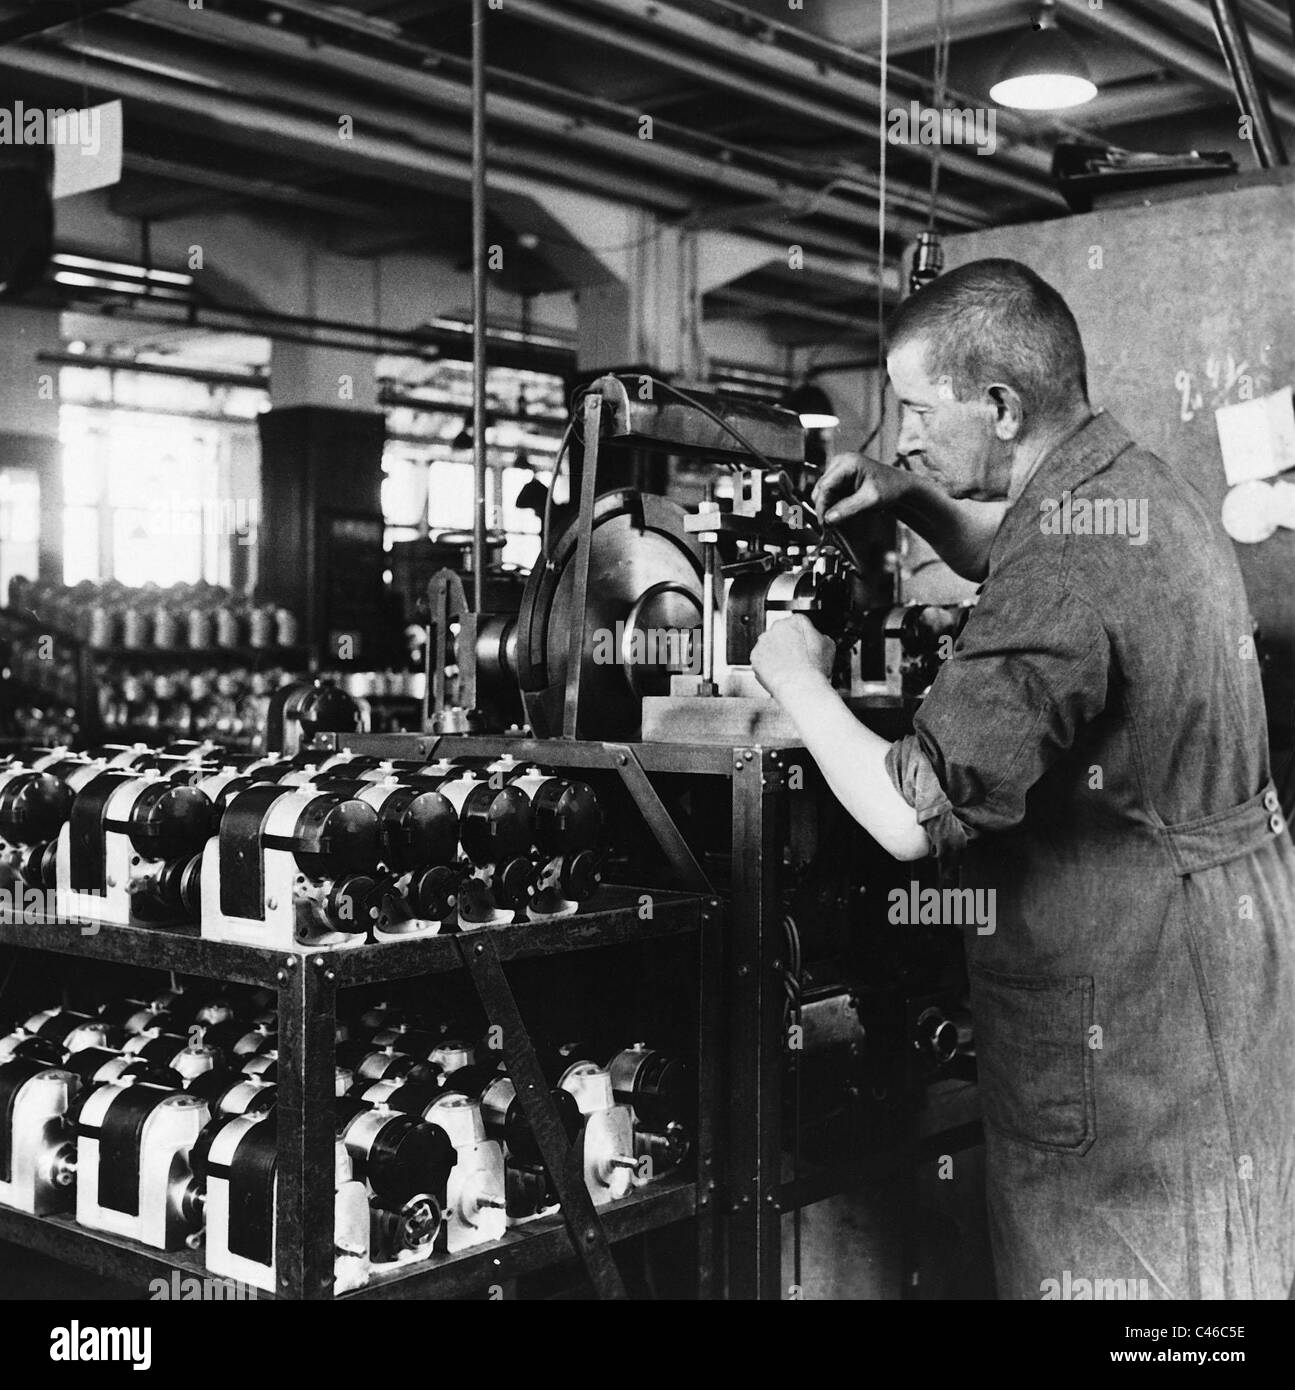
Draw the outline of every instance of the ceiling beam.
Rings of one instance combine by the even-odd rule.
[[[431,192],[446,191],[461,197],[471,181],[471,161],[447,151],[448,142],[442,135],[417,146],[384,130],[371,130],[359,121],[350,140],[338,140],[335,97],[324,120],[316,113],[296,113],[203,87],[201,104],[195,103],[192,88],[179,81],[65,52],[47,52],[28,47],[0,50],[0,68],[99,90],[164,111],[176,127],[256,152],[306,161],[339,177],[347,173]],[[563,190],[568,185],[493,164],[489,183],[492,194],[534,199],[546,189]],[[787,225],[770,230],[764,215],[755,231],[787,247]],[[794,228],[794,239],[820,255],[813,228]],[[587,171],[590,182],[606,196],[608,181],[595,170]],[[634,181],[637,206],[645,203],[644,179]],[[674,213],[680,220],[688,209],[686,203],[675,202]]]
[[[1220,105],[1224,99],[1219,92],[1196,83],[1170,79],[1131,83],[1100,90],[1098,96],[1085,106],[1087,123],[1099,128],[1165,118]]]
[[[1147,5],[1160,16],[1176,31],[1188,31],[1198,43],[1217,53],[1219,41],[1216,26],[1207,0],[1143,0]],[[1252,23],[1246,25],[1257,68],[1287,89],[1295,86],[1295,54],[1290,43],[1276,40]]]
[[[357,200],[324,194],[302,187],[299,182],[285,182],[232,173],[128,150],[123,155],[123,165],[130,171],[192,189],[225,196],[240,201],[249,200],[287,205],[336,217],[388,227],[401,220],[399,212]],[[174,189],[148,190],[125,183],[114,188],[114,210],[125,216],[156,221],[183,215],[190,210],[185,204],[195,196]]]
[[[27,12],[0,19],[0,44],[6,44],[54,31],[67,25],[79,23],[111,10],[120,10],[131,4],[133,0],[61,0],[44,0],[39,4],[29,4]]]
[[[814,30],[829,40],[873,54],[881,51],[880,10],[878,6],[859,4],[857,0],[821,0],[814,6]],[[949,32],[954,42],[974,39],[1015,28],[1022,30],[1028,21],[1028,8],[1018,0],[957,0],[947,7]],[[903,0],[902,4],[892,6],[888,37],[889,52],[894,56],[931,49],[937,25],[937,0]],[[779,0],[770,0],[764,8],[778,9],[786,16],[786,5]]]
[[[587,114],[572,109],[570,93],[527,77],[524,85],[543,99],[529,100],[498,89],[487,93],[487,111],[493,132],[503,127],[577,148],[586,157],[644,165],[657,172],[760,196],[751,180],[764,177],[766,196],[777,197],[794,215],[797,204],[819,199],[819,189],[806,185],[813,172],[797,161],[731,145],[706,135],[659,123],[658,139],[640,140],[637,131],[643,112],[599,101],[606,114]],[[308,35],[205,11],[198,19],[162,0],[141,0],[131,18],[141,25],[299,66],[309,72],[368,82],[388,99],[395,94],[465,118],[471,109],[468,73],[452,78],[450,70],[462,65],[428,49],[429,59],[441,59],[442,69],[412,68]],[[879,183],[870,170],[836,161],[823,179],[840,169],[839,188],[870,200],[862,205],[828,198],[817,210],[853,224],[876,225],[876,211],[868,204],[879,195]],[[926,192],[892,177],[889,222],[898,234],[911,237],[925,224]],[[984,210],[974,203],[946,197],[941,220],[949,227],[970,228],[988,224]],[[121,42],[103,40],[96,51],[105,57],[125,57]],[[500,86],[517,83],[517,75],[494,72],[490,77]],[[330,110],[341,110],[342,95],[329,89]],[[203,70],[214,79],[230,70],[210,67]],[[88,40],[79,38],[73,47],[88,52]],[[151,63],[160,55],[151,52],[139,59]],[[284,83],[283,96],[295,89]],[[352,29],[358,17],[346,21]]]
[[[1139,18],[1117,5],[1104,5],[1098,9],[1090,9],[1087,0],[1058,0],[1058,9],[1066,18],[1104,36],[1129,45],[1191,80],[1198,82],[1235,100],[1235,91],[1216,43],[1212,53],[1207,53],[1150,22]],[[1274,95],[1269,99],[1276,119],[1295,130],[1295,102]]]
[[[653,0],[584,0],[589,9],[608,16],[608,22],[574,12],[549,0],[507,0],[508,13],[575,39],[589,39],[776,109],[807,118],[879,143],[880,88],[868,80],[739,33],[677,6]],[[1049,155],[1013,140],[1004,121],[999,132],[1000,153],[985,158],[949,147],[940,151],[944,170],[1044,202],[1063,202],[1050,182]],[[923,159],[932,158],[932,146],[905,146],[906,152]]]

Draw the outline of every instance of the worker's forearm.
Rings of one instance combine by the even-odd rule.
[[[945,563],[962,577],[979,582],[987,576],[990,547],[1002,521],[1006,506],[1004,502],[954,499],[926,480],[914,478],[911,485],[892,507],[892,514],[929,543]]]
[[[884,765],[890,743],[858,721],[826,679],[812,672],[775,691],[775,697],[792,718],[807,750],[815,760],[831,790],[852,817],[898,860],[916,860],[932,852],[929,840],[917,820],[915,810],[896,790]]]

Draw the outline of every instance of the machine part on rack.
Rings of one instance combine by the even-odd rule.
[[[423,1258],[431,1254],[444,1218],[444,1194],[457,1157],[445,1130],[407,1114],[349,1099],[339,1102],[339,1136],[345,1145],[357,1178],[367,1183],[374,1212],[373,1257],[374,1263]]]
[[[426,1259],[433,1253],[443,1225],[444,1215],[436,1198],[431,1193],[419,1193],[396,1207],[370,1201],[371,1263],[375,1266]]]
[[[447,1181],[445,1204],[445,1249],[451,1254],[503,1238],[507,1226],[505,1162],[501,1145],[487,1138],[480,1103],[461,1093],[445,1092],[436,1098],[422,1111],[423,1118],[446,1132],[457,1156]]]
[[[701,548],[684,531],[684,512],[677,504],[650,494],[619,490],[597,498],[591,522],[587,610],[581,615],[572,611],[578,526],[570,528],[554,548],[549,565],[537,567],[526,587],[518,620],[517,668],[527,720],[537,738],[550,737],[562,733],[572,627],[582,623],[586,638],[580,676],[579,738],[633,738],[640,728],[642,694],[667,693],[673,669],[668,661],[648,660],[627,669],[621,650],[630,617],[646,592],[656,589],[660,597],[646,611],[640,607],[637,622],[651,617],[673,632],[690,632],[701,626]],[[645,656],[660,656],[659,641],[645,644]]]
[[[316,679],[282,687],[271,696],[267,717],[266,748],[268,752],[294,755],[319,732],[354,733],[364,727],[364,714],[357,700],[330,680]]]
[[[81,1083],[77,1075],[68,1070],[47,1067],[42,1061],[16,1057],[0,1066],[0,1204],[40,1217],[71,1208],[76,1170],[75,1136],[68,1114]]]
[[[377,876],[380,845],[378,814],[368,803],[344,794],[273,784],[251,786],[229,802],[217,835],[206,844],[201,869],[202,935],[275,949],[321,949],[363,945],[380,907],[380,888]]]
[[[211,1273],[273,1293],[278,1292],[275,1246],[278,1142],[276,1116],[272,1113],[246,1114],[215,1123],[205,1161],[206,1205],[205,1259]],[[369,1281],[370,1211],[365,1186],[353,1178],[350,1157],[339,1140],[335,1150],[335,1182],[333,1220],[335,1259],[333,1290],[335,1295],[363,1286]]]
[[[108,1084],[92,1092],[81,1107],[77,1124],[77,1221],[82,1225],[133,1239],[159,1250],[177,1249],[200,1224],[199,1189],[189,1164],[190,1151],[210,1117],[207,1106],[199,1098],[142,1080]]]
[[[23,858],[37,847],[43,847],[56,837],[71,811],[74,793],[65,781],[49,772],[10,769],[0,774],[0,863],[20,872]]]
[[[56,1043],[68,1056],[87,1048],[114,1048],[124,1039],[120,1030],[93,1016],[69,1010],[51,1009],[30,1017],[23,1025],[23,1031],[31,1036],[44,1038]]]
[[[215,830],[210,799],[195,786],[175,786],[156,771],[144,774],[107,769],[78,790],[68,819],[58,834],[56,857],[56,881],[60,915],[75,920],[133,925],[179,920],[182,913],[186,867],[202,850]]]
[[[624,1198],[629,1191],[640,1165],[635,1153],[631,1113],[628,1106],[615,1103],[609,1072],[594,1061],[580,1060],[569,1066],[559,1079],[557,1086],[573,1095],[585,1120],[583,1155],[585,1184],[596,1207]]]
[[[264,1113],[274,1105],[277,1095],[277,1084],[258,1075],[232,1074],[227,1071],[213,1069],[192,1082],[187,1089],[188,1093],[196,1096],[206,1102],[213,1117],[255,1114]]]
[[[634,1124],[635,1155],[639,1159],[638,1180],[657,1177],[678,1167],[690,1154],[696,1129],[696,1084],[690,1068],[679,1059],[640,1043],[616,1053],[607,1064],[615,1101],[630,1108]]]
[[[85,1093],[101,1085],[149,1075],[150,1067],[147,1061],[123,1052],[118,1052],[103,1048],[87,1048],[68,1058],[66,1068],[77,1076]]]

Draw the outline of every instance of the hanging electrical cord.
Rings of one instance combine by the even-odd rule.
[[[870,441],[881,433],[886,417],[886,389],[884,333],[885,323],[887,181],[887,131],[889,127],[888,100],[889,70],[889,27],[890,7],[889,0],[881,0],[880,16],[879,141],[879,172],[877,240],[876,337],[879,383],[877,424]]]
[[[947,98],[948,69],[950,45],[950,25],[953,0],[937,0],[936,17],[936,35],[934,49],[933,76],[934,109],[942,116]],[[927,223],[927,232],[935,232],[935,220],[940,181],[943,140],[937,140],[932,151],[930,174],[930,190]]]

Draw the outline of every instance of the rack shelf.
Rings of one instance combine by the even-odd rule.
[[[650,890],[651,913],[644,915],[644,894],[632,888],[608,886],[596,911],[569,917],[341,950],[287,952],[202,938],[196,925],[119,926],[52,920],[0,920],[0,946],[169,970],[276,990],[279,1019],[279,1188],[275,1242],[280,1298],[330,1299],[332,1295],[332,1232],[310,1213],[331,1209],[334,1137],[332,1119],[338,988],[469,970],[485,1002],[486,979],[496,1007],[516,1009],[501,964],[700,932],[700,955],[713,975],[718,918],[712,901],[690,894]],[[456,1296],[590,1253],[572,1239],[568,1214],[530,1223],[489,1246],[402,1267],[345,1298],[432,1298]],[[0,1237],[122,1282],[148,1281],[176,1270],[186,1276],[209,1277],[202,1259],[191,1251],[163,1252],[77,1225],[69,1215],[38,1218],[0,1207]],[[709,1287],[714,1140],[709,1122],[701,1124],[695,1148],[696,1181],[676,1175],[652,1183],[612,1206],[596,1209],[594,1238],[600,1247],[676,1222],[698,1220],[702,1288]],[[703,1059],[703,1072],[715,1087],[713,1060]],[[525,1059],[535,1064],[528,1040]]]
[[[576,1256],[563,1219],[555,1214],[511,1231],[501,1241],[452,1255],[439,1255],[374,1276],[369,1285],[342,1296],[342,1301],[447,1298],[468,1294],[499,1282],[535,1272]],[[199,1256],[187,1250],[159,1251],[124,1237],[88,1230],[67,1215],[36,1217],[0,1206],[0,1239],[121,1283],[144,1286],[175,1271],[201,1280],[212,1277]],[[693,1217],[698,1202],[696,1184],[688,1179],[666,1178],[632,1194],[601,1214],[608,1241],[616,1243]],[[274,1297],[258,1291],[257,1299]]]
[[[523,924],[492,926],[454,935],[441,935],[335,950],[294,953],[293,970],[304,957],[325,964],[339,988],[462,969],[459,941],[489,935],[501,960],[514,960],[648,940],[698,930],[698,900],[695,896],[658,890],[643,891],[611,886],[601,896],[603,905],[593,912]],[[197,925],[127,926],[44,920],[14,921],[0,916],[0,944],[179,972],[253,986],[277,988],[287,960],[284,952],[201,937]],[[651,918],[641,917],[640,899],[646,894],[651,900]]]

